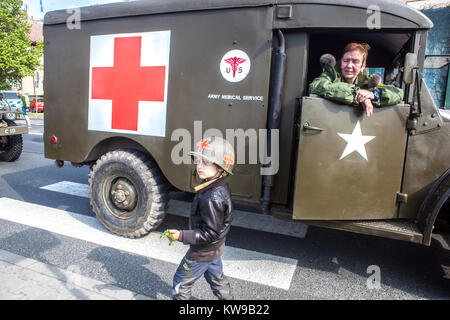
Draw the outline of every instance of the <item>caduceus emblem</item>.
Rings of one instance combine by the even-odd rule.
[[[230,64],[233,72],[233,78],[235,78],[236,72],[238,68],[239,65],[247,61],[248,60],[241,58],[237,57],[234,57],[226,59],[224,61]]]

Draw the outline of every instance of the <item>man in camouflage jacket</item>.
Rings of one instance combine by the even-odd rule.
[[[370,116],[374,107],[380,107],[398,104],[403,100],[403,90],[391,85],[385,85],[380,83],[381,78],[379,74],[376,82],[374,77],[370,78],[364,70],[366,63],[369,46],[365,44],[358,44],[350,43],[344,50],[344,55],[335,69],[336,61],[332,55],[328,54],[323,55],[320,60],[323,70],[322,74],[313,80],[309,87],[309,92],[339,103],[354,106],[362,105],[367,112],[367,115]]]
[[[353,106],[358,106],[357,93],[358,89],[364,89],[368,88],[369,91],[378,92],[379,98],[371,101],[375,107],[380,107],[398,104],[403,100],[403,89],[390,85],[378,84],[378,86],[371,88],[368,87],[371,79],[365,71],[358,76],[354,84],[349,84],[344,81],[341,74],[336,71],[331,65],[327,64],[323,73],[318,77],[313,80],[309,87],[309,92],[318,95],[322,97],[336,102]]]

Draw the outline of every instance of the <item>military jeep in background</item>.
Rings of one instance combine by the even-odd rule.
[[[16,123],[10,118],[17,119],[22,112],[21,111],[13,110],[1,92],[0,95],[0,161],[11,162],[17,160],[20,156],[22,152],[23,146],[23,141],[22,134],[28,134],[28,126],[17,126]]]
[[[434,25],[425,15],[399,1],[376,0],[368,2],[351,0],[278,0],[189,1],[179,0],[156,0],[119,3],[81,8],[79,28],[71,28],[72,14],[62,10],[47,13],[44,20],[45,88],[45,157],[54,159],[60,168],[66,161],[75,166],[89,165],[92,169],[89,181],[91,204],[96,215],[106,228],[125,237],[140,237],[156,228],[164,218],[170,190],[193,192],[194,177],[192,166],[189,162],[174,163],[172,156],[180,141],[173,133],[180,128],[191,135],[190,146],[194,148],[196,123],[201,122],[201,136],[214,127],[225,137],[227,129],[242,130],[246,135],[244,152],[247,160],[252,130],[268,130],[264,143],[268,156],[279,154],[278,171],[261,175],[262,169],[274,163],[236,163],[230,182],[234,202],[261,207],[263,212],[277,218],[429,245],[434,224],[439,214],[445,218],[442,208],[448,208],[450,177],[450,124],[443,121],[422,77],[428,31]],[[371,45],[367,67],[382,69],[385,83],[401,87],[405,92],[403,104],[377,109],[369,119],[360,108],[350,107],[308,95],[308,84],[322,72],[318,58],[324,53],[330,53],[339,58],[343,48],[348,42],[365,42]],[[345,154],[348,143],[344,137],[372,137]],[[272,149],[272,133],[278,133],[278,150]]]

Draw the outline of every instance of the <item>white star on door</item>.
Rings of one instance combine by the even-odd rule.
[[[345,157],[355,151],[357,151],[362,157],[368,161],[366,151],[364,145],[376,137],[374,136],[363,136],[361,130],[360,125],[359,120],[353,130],[352,134],[346,134],[338,133],[338,135],[348,143],[342,154],[339,160],[343,159]]]

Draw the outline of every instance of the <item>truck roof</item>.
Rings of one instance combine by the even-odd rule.
[[[389,14],[403,19],[417,26],[417,29],[429,29],[433,27],[433,23],[424,14],[400,1],[396,0],[372,0],[368,3],[360,0],[225,0],[150,0],[139,1],[115,3],[85,7],[80,9],[81,21],[85,21],[109,18],[167,13],[235,8],[270,6],[287,4],[298,5],[331,5],[342,8],[344,10],[349,7],[353,7],[367,9],[369,5],[379,7],[383,13]],[[66,23],[68,18],[74,13],[72,11],[60,10],[49,12],[45,15],[44,24],[47,25]],[[307,27],[299,25],[298,27]],[[336,14],[340,14],[337,10]]]

